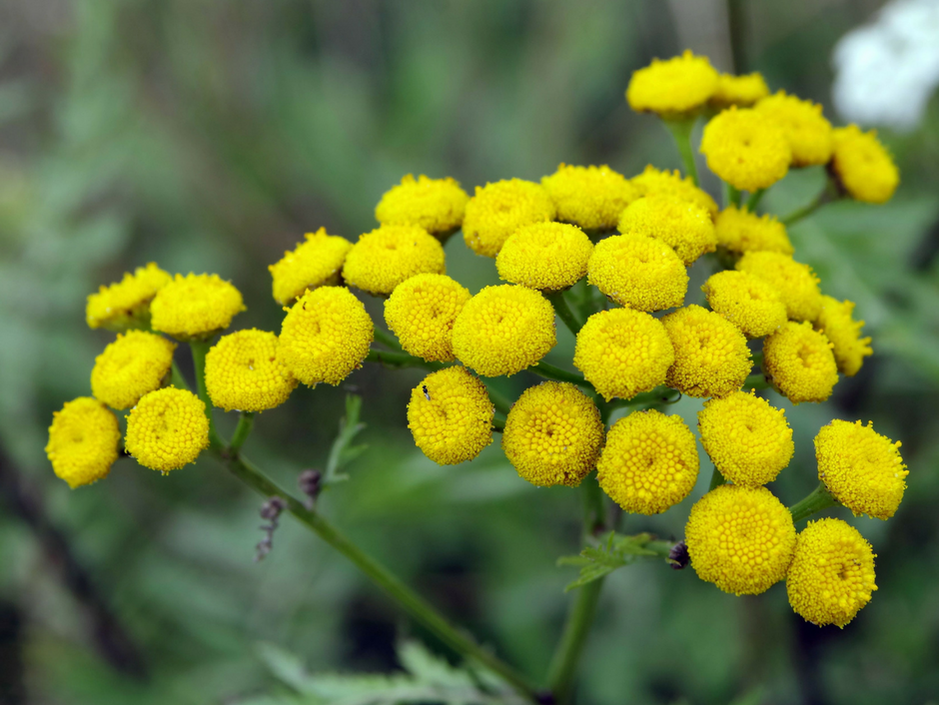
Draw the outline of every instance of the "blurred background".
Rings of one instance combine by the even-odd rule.
[[[281,671],[295,659],[313,672],[391,672],[400,667],[395,644],[409,636],[452,658],[342,559],[289,518],[277,530],[271,555],[256,564],[260,500],[209,459],[164,477],[120,459],[107,480],[72,492],[53,475],[43,450],[52,413],[69,399],[90,393],[89,370],[113,335],[84,326],[85,296],[149,260],[172,272],[216,272],[242,289],[248,308],[234,325],[279,330],[267,266],[319,226],[352,239],[375,226],[373,205],[405,173],[456,177],[466,189],[511,176],[537,180],[563,163],[605,163],[631,177],[648,163],[677,168],[678,154],[657,119],[629,112],[623,94],[632,70],[688,48],[709,55],[719,70],[762,71],[771,85],[820,102],[833,122],[876,126],[901,167],[902,186],[888,205],[835,204],[790,229],[799,259],[816,267],[827,293],[855,301],[876,352],[856,378],[842,379],[829,403],[794,408],[776,395],[795,430],[796,458],[772,488],[789,505],[816,485],[812,438],[830,418],[872,419],[878,431],[902,441],[910,488],[897,516],[888,522],[850,518],[875,547],[879,592],[845,630],[809,626],[790,611],[782,583],[758,598],[737,598],[657,562],[616,571],[604,586],[598,622],[585,652],[578,703],[928,703],[939,693],[939,414],[939,225],[939,105],[933,95],[939,28],[935,1],[913,0],[882,14],[876,0],[795,0],[791,2],[490,0],[477,2],[265,0],[3,0],[0,14],[0,704],[295,703]],[[349,469],[353,479],[323,496],[322,509],[364,547],[534,679],[542,678],[563,620],[575,571],[554,561],[581,548],[581,498],[566,488],[536,489],[518,478],[496,444],[471,464],[441,469],[422,457],[406,432],[405,401],[422,373],[366,367],[341,388],[298,389],[287,405],[260,416],[246,450],[289,488],[303,468],[323,466],[348,391],[363,395],[366,451]],[[769,192],[762,206],[782,215],[807,202],[824,182],[820,168],[793,173]],[[493,261],[473,256],[457,236],[447,244],[448,272],[474,291],[497,280]],[[688,500],[659,518],[626,517],[622,530],[680,537],[690,504],[704,491],[711,468],[702,452],[701,483]],[[574,340],[563,331],[549,361],[569,367]],[[673,409],[693,424],[700,402],[685,399]],[[515,395],[535,380],[521,373],[503,389]]]

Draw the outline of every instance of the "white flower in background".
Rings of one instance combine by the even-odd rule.
[[[939,0],[894,0],[880,10],[873,22],[850,31],[837,44],[832,55],[836,74],[832,91],[835,108],[844,119],[865,126],[883,126],[903,131],[914,129],[921,120],[931,95],[939,83]]]

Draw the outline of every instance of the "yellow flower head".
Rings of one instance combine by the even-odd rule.
[[[342,275],[347,284],[373,294],[390,294],[397,285],[411,277],[423,273],[445,274],[445,257],[443,248],[439,240],[420,227],[411,225],[387,225],[363,234],[350,250],[343,266]]]
[[[733,485],[721,485],[707,493],[692,507],[686,527],[685,538],[692,566],[701,580],[713,583],[723,591],[736,594],[760,594],[785,577],[795,549],[796,535],[792,516],[787,508],[765,487],[750,488]]]
[[[626,178],[606,165],[585,167],[566,165],[562,163],[554,174],[542,178],[542,184],[547,190],[557,209],[557,218],[589,230],[609,230],[614,228],[623,209],[639,196],[638,189]]]
[[[321,286],[338,285],[340,281],[340,273],[347,254],[353,244],[341,236],[328,235],[323,227],[316,232],[305,234],[305,242],[300,243],[293,251],[287,251],[282,259],[267,268],[271,271],[273,299],[282,305],[289,305],[306,290]]]
[[[619,231],[624,234],[636,233],[660,239],[675,250],[680,259],[688,266],[704,253],[713,252],[717,244],[714,225],[708,212],[699,206],[672,196],[652,194],[634,201],[622,212],[618,225]]]
[[[762,100],[755,106],[756,110],[772,120],[781,128],[787,139],[792,151],[792,166],[804,166],[826,164],[831,156],[833,147],[831,123],[822,115],[822,106],[787,94],[782,90]]]
[[[679,306],[683,303],[689,280],[686,267],[673,249],[660,240],[637,233],[606,237],[596,245],[587,265],[588,281],[616,303],[641,311],[654,311]]]
[[[550,291],[558,291],[572,286],[586,274],[588,260],[593,250],[593,244],[585,233],[577,226],[560,223],[544,222],[521,227],[506,240],[496,259],[496,264],[500,278],[506,281],[536,289]]]
[[[504,452],[521,477],[536,486],[551,486],[559,484],[576,487],[594,467],[603,439],[603,426],[598,409],[592,400],[570,383],[545,382],[526,390],[512,407],[507,417],[502,442]]]
[[[832,344],[835,357],[839,370],[847,376],[854,376],[861,368],[865,357],[873,354],[870,337],[861,338],[860,333],[865,321],[855,321],[852,316],[855,304],[850,301],[840,302],[832,297],[823,294],[821,310],[815,322],[816,328],[822,331]]]
[[[483,383],[462,367],[454,366],[429,374],[413,391],[407,409],[408,425],[417,446],[428,458],[441,465],[452,465],[471,460],[492,441],[492,423],[494,409]]]
[[[431,179],[422,174],[415,180],[412,174],[403,176],[401,183],[393,187],[383,195],[375,211],[376,220],[382,225],[411,225],[418,226],[438,237],[450,234],[462,224],[465,208],[470,196],[460,187],[458,182],[451,178]]]
[[[722,397],[740,389],[752,368],[751,358],[746,339],[739,329],[720,315],[696,305],[690,305],[665,316],[662,321],[674,347],[675,360],[669,369],[666,378],[666,384],[692,397]]]
[[[877,204],[886,202],[891,198],[899,183],[899,170],[888,152],[876,137],[876,131],[862,132],[857,126],[852,124],[844,128],[836,128],[833,133],[834,145],[831,166],[840,183],[852,198],[860,201]]]
[[[419,274],[398,285],[384,304],[384,317],[388,326],[398,338],[403,349],[410,354],[428,361],[451,361],[455,359],[452,344],[452,330],[457,316],[471,297],[470,291],[448,276],[440,274]]]
[[[814,330],[809,322],[797,323],[790,321],[765,339],[763,348],[764,356],[764,369],[771,382],[793,403],[825,401],[831,394],[834,386],[838,380],[837,367],[831,348],[831,344],[823,334]]]
[[[787,322],[786,308],[778,291],[770,283],[746,272],[728,270],[715,273],[705,283],[702,289],[712,310],[722,315],[739,328],[747,337],[756,338],[768,335]]]
[[[672,171],[658,169],[651,165],[647,165],[644,171],[630,180],[637,190],[640,196],[655,195],[662,195],[671,196],[694,204],[707,210],[713,219],[718,214],[718,206],[712,197],[706,192],[696,186],[690,176],[683,178],[678,170]]]
[[[245,329],[222,337],[207,353],[205,363],[205,381],[208,394],[214,406],[230,411],[257,412],[277,407],[286,401],[297,384],[297,380],[278,358],[278,338],[274,333],[255,329]]]
[[[715,228],[718,245],[736,253],[752,251],[770,251],[792,256],[794,251],[785,227],[776,217],[768,214],[761,216],[751,213],[745,207],[740,209],[731,205],[718,215],[715,224]]]
[[[753,109],[738,109],[733,106],[711,119],[704,128],[700,150],[706,157],[708,166],[718,177],[738,189],[752,191],[766,188],[783,178],[788,171],[792,155],[791,149],[783,131],[772,120]]]
[[[854,423],[835,420],[821,429],[815,440],[819,477],[833,496],[856,515],[864,514],[885,520],[893,516],[900,504],[906,487],[905,478],[909,474],[899,452],[901,444],[875,432],[871,423],[864,427],[859,420]]]
[[[769,90],[764,78],[759,72],[739,76],[728,74],[719,75],[717,90],[711,98],[711,104],[720,109],[735,105],[742,107],[749,107],[769,95]]]
[[[626,511],[649,515],[663,512],[684,499],[694,487],[699,469],[699,459],[693,434],[679,416],[667,416],[655,410],[636,411],[615,423],[607,434],[607,441],[597,466],[599,484],[605,493]]]
[[[209,444],[209,426],[204,403],[191,391],[168,387],[146,394],[131,411],[127,419],[126,449],[142,466],[165,473],[180,468],[195,461],[199,455]]]
[[[463,225],[465,243],[477,254],[495,258],[508,237],[522,226],[555,220],[556,208],[547,190],[541,184],[513,178],[477,187],[474,195],[467,204]]]
[[[797,262],[791,257],[778,252],[760,251],[758,252],[746,252],[737,263],[735,267],[738,271],[747,272],[767,282],[777,290],[786,308],[788,318],[799,321],[813,321],[818,317],[822,304],[822,297],[819,285],[819,280],[809,265]]]
[[[199,337],[207,337],[227,327],[235,315],[245,309],[241,293],[230,283],[221,279],[216,275],[190,273],[186,277],[176,273],[174,280],[159,290],[151,303],[151,323],[153,330],[162,332],[182,340]]]
[[[374,336],[374,326],[362,303],[345,287],[322,287],[306,293],[290,308],[282,323],[278,346],[278,358],[299,381],[309,386],[324,382],[336,386],[361,364],[367,355]]]
[[[117,419],[104,403],[90,397],[80,397],[64,404],[63,408],[53,414],[53,422],[49,429],[49,438],[45,451],[56,476],[65,481],[72,488],[92,483],[107,476],[113,463],[118,458],[118,447],[121,437]]]
[[[701,442],[712,461],[725,478],[739,486],[756,487],[775,480],[780,471],[788,465],[794,453],[792,431],[787,422],[783,410],[775,408],[766,401],[752,393],[734,392],[725,398],[707,400],[698,415]]]
[[[878,589],[875,583],[874,554],[871,546],[856,529],[840,519],[825,518],[808,524],[798,536],[794,555],[786,577],[787,592],[790,604],[794,611],[808,621],[819,626],[834,624],[842,628],[871,600],[873,591]]]
[[[162,336],[132,329],[125,335],[118,334],[117,339],[106,347],[102,354],[96,357],[95,364],[91,374],[91,388],[95,398],[116,409],[126,409],[134,406],[143,395],[160,387],[171,366],[176,345]]]
[[[468,301],[455,320],[452,339],[454,355],[465,365],[484,377],[511,375],[539,362],[556,344],[554,308],[539,292],[525,287],[513,285],[487,286]]]
[[[112,330],[123,330],[129,327],[144,326],[149,318],[149,304],[158,291],[171,281],[171,276],[151,262],[144,267],[138,267],[133,274],[125,273],[121,282],[114,283],[108,286],[101,286],[98,292],[87,296],[86,320],[89,327],[93,329],[102,327]]]
[[[648,391],[664,383],[667,371],[675,360],[671,341],[661,321],[646,313],[623,308],[598,312],[590,316],[578,334],[573,364],[607,401],[615,397],[629,399],[641,392]]]
[[[667,116],[688,112],[705,104],[718,88],[718,73],[711,65],[707,58],[693,55],[689,49],[681,55],[667,60],[653,59],[650,66],[634,71],[625,95],[631,108],[638,112],[648,111]]]

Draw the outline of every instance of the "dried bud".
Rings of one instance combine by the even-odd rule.
[[[309,469],[302,472],[298,479],[298,483],[300,490],[309,498],[305,503],[306,508],[312,511],[316,500],[322,488],[322,474],[319,470],[313,469]]]
[[[680,570],[686,567],[690,560],[688,550],[685,541],[680,541],[671,548],[667,560],[673,569]]]

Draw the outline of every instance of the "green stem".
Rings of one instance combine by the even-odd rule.
[[[229,452],[237,453],[247,439],[252,429],[254,421],[255,414],[251,412],[241,412],[238,423],[229,446]]]
[[[771,388],[773,386],[766,379],[762,373],[756,373],[748,376],[743,386],[743,389],[750,390],[750,389],[759,390]]]
[[[696,121],[696,117],[672,119],[664,119],[665,124],[671,133],[675,141],[680,155],[685,167],[686,172],[692,179],[693,183],[697,186],[699,183],[697,168],[691,143],[691,135]]]
[[[818,512],[840,504],[828,491],[822,482],[808,495],[802,500],[789,509],[793,517],[793,522],[798,522]]]
[[[394,335],[375,325],[374,330],[375,339],[382,344],[394,351],[401,351],[402,349],[400,343]]]
[[[506,420],[505,417],[501,415],[494,415],[491,425],[494,432],[500,433],[504,432]]]
[[[674,389],[663,385],[648,392],[640,393],[629,399],[614,399],[606,405],[612,410],[619,408],[627,407],[644,406],[651,407],[675,403],[681,399],[681,393]]]
[[[171,369],[170,384],[177,389],[189,390],[189,386],[181,372],[175,360],[172,361]]]
[[[734,206],[739,208],[741,201],[741,191],[728,183],[724,182],[724,201],[725,207]]]
[[[576,337],[582,326],[568,304],[562,291],[556,292],[545,292],[544,295],[550,301],[554,308],[557,315],[572,333]]]
[[[754,213],[767,189],[759,189],[752,193],[751,192],[745,205],[746,208],[749,212]]]
[[[840,196],[837,187],[829,176],[823,189],[818,193],[814,199],[805,206],[782,218],[781,222],[788,227],[807,217],[826,204],[838,199]]]
[[[507,416],[510,411],[513,404],[510,400],[488,384],[486,384],[488,395],[496,410],[500,413]]]
[[[224,444],[215,427],[213,416],[213,404],[206,390],[205,377],[205,358],[208,351],[211,347],[211,340],[191,340],[190,345],[194,363],[198,396],[204,403],[209,425],[209,438],[210,446],[214,448],[223,448]]]
[[[378,350],[371,349],[365,359],[368,362],[380,363],[388,367],[397,368],[415,367],[435,371],[443,368],[447,365],[437,362],[429,362],[422,359],[403,352]]]
[[[725,479],[720,471],[715,467],[713,471],[708,490],[709,491],[713,490],[719,486],[725,483]]]
[[[594,390],[593,385],[585,380],[583,376],[576,373],[570,372],[549,364],[542,361],[535,365],[528,368],[528,370],[551,380],[571,383],[593,392]]]

